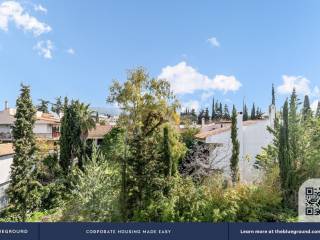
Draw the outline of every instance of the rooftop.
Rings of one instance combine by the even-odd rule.
[[[205,139],[210,136],[221,134],[221,133],[229,131],[231,128],[231,124],[228,122],[226,125],[225,122],[221,128],[221,125],[219,123],[214,126],[214,127],[209,130],[206,126],[199,133],[194,136],[199,139]],[[247,126],[255,124],[264,120],[249,120],[243,122],[243,126]]]
[[[15,118],[14,116],[16,112],[16,109],[12,108],[9,108],[2,111],[0,111],[0,124],[3,125],[12,125],[14,124]],[[55,124],[59,124],[60,122],[59,118],[50,113],[45,113],[38,111],[36,115],[36,118],[38,122],[44,123]]]
[[[89,131],[88,139],[102,139],[106,134],[110,132],[113,126],[109,125],[95,125],[97,126],[93,129]]]

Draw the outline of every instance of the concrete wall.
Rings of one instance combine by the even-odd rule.
[[[9,155],[5,156],[1,156],[0,159],[0,209],[6,206],[7,204],[7,199],[6,194],[5,192],[9,185],[10,175],[10,169],[13,159],[13,155]]]
[[[10,167],[13,161],[13,155],[9,155],[7,156],[1,156],[0,159],[0,184],[1,184],[10,180]]]
[[[240,145],[239,164],[241,181],[246,182],[252,182],[258,180],[260,172],[254,168],[254,164],[256,160],[256,156],[261,152],[262,148],[266,146],[271,143],[272,137],[267,130],[267,126],[269,125],[269,120],[262,121],[258,121],[254,124],[246,126],[238,126],[238,138]],[[217,148],[212,154],[212,158],[213,166],[223,169],[226,175],[230,175],[230,159],[232,152],[231,131],[230,130],[220,134],[211,136],[206,139],[206,143],[218,143],[223,145]]]
[[[50,138],[48,139],[52,138],[52,125],[50,125],[46,123],[36,123],[34,127],[34,132],[38,137],[45,138]]]

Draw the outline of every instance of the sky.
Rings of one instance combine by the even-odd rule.
[[[21,82],[31,86],[33,100],[36,105],[39,99],[53,100],[60,95],[90,103],[94,107],[107,107],[106,99],[112,80],[116,79],[122,82],[126,80],[127,70],[142,66],[146,68],[151,76],[168,80],[183,107],[200,109],[211,106],[212,98],[229,105],[235,104],[237,108],[241,108],[244,100],[250,108],[253,102],[265,111],[271,101],[271,85],[275,85],[278,109],[282,106],[284,100],[295,86],[301,100],[306,93],[310,96],[311,102],[315,107],[320,96],[320,13],[320,0],[281,0],[258,1],[252,0],[225,0],[221,1],[171,0],[152,1],[144,0],[129,1],[117,0],[65,1],[59,0],[36,0],[0,1],[0,104],[6,100],[12,108],[15,104]]]

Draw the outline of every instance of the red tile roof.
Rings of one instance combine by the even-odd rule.
[[[97,125],[96,128],[95,128],[90,131],[89,132],[88,139],[102,139],[106,134],[110,132],[113,126],[109,125]]]

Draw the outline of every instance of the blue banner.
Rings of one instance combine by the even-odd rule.
[[[281,240],[316,240],[320,239],[320,223],[221,223],[219,224],[211,223],[120,223],[0,223],[0,240],[90,240],[100,240],[104,239],[117,240],[176,240],[180,239],[185,240]]]

